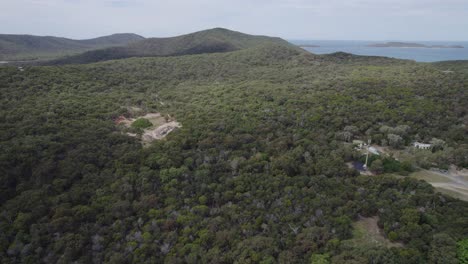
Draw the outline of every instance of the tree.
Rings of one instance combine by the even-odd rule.
[[[370,166],[370,170],[378,174],[382,173],[384,169],[383,163],[382,160],[378,159],[376,160],[374,160]]]
[[[395,148],[400,148],[402,146],[403,142],[403,138],[401,136],[394,134],[388,134],[387,138],[389,142],[389,145]]]
[[[433,236],[433,238],[429,252],[429,263],[434,264],[455,264],[459,263],[457,259],[456,248],[456,242],[448,235],[444,233],[440,233]]]
[[[148,128],[152,126],[152,124],[148,119],[144,118],[140,118],[136,120],[130,125],[134,128],[140,129],[144,129]]]
[[[457,243],[457,253],[458,259],[460,264],[468,264],[468,238],[463,240],[462,240]]]
[[[443,150],[446,145],[445,141],[437,138],[432,138],[432,141],[431,139],[430,143],[432,146],[432,150],[434,151]]]
[[[327,254],[312,254],[311,259],[310,257],[311,264],[326,264],[330,263],[330,256]]]

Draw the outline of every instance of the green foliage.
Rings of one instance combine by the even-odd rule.
[[[295,49],[295,46],[284,40],[265,36],[257,36],[249,35],[221,28],[215,28],[184,35],[167,38],[151,38],[122,47],[115,47],[104,49],[90,51],[80,54],[56,60],[50,63],[55,65],[60,64],[65,64],[90,63],[108,60],[119,59],[134,57],[149,57],[172,56],[212,53],[227,52],[267,45],[279,45]]]
[[[402,162],[397,160],[392,157],[381,157],[377,155],[370,155],[368,161],[369,169],[378,174],[383,173],[397,173],[403,175],[408,175],[408,173],[412,172],[413,168],[412,164],[406,161]],[[365,162],[365,156],[362,156],[358,159],[362,162]]]
[[[85,65],[54,67],[26,67],[24,73],[11,66],[0,69],[0,263],[73,263],[184,263],[283,262],[298,263],[311,261],[311,254],[329,255],[331,263],[423,263],[444,258],[436,248],[443,247],[451,258],[456,250],[452,242],[467,238],[468,207],[466,203],[436,193],[428,183],[408,178],[358,176],[344,164],[357,154],[336,137],[341,131],[351,133],[350,137],[380,136],[381,140],[388,140],[388,133],[400,136],[404,145],[418,133],[422,142],[437,138],[446,141],[443,150],[425,155],[444,163],[466,164],[467,138],[463,129],[468,73],[444,75],[436,65],[389,59],[361,57],[344,54],[317,56],[281,45],[272,45],[224,53],[158,58],[136,58]],[[152,112],[169,114],[183,125],[162,140],[143,147],[138,140],[123,133],[113,121],[133,106]],[[357,250],[339,242],[350,238],[353,222],[361,216],[379,216],[379,226],[386,236],[404,244],[401,248],[368,247]],[[380,160],[391,170],[405,170],[403,162]],[[379,131],[383,123],[390,128]]]
[[[378,174],[383,173],[385,168],[382,161],[383,160],[378,159],[376,161],[375,159],[369,167],[370,170]]]
[[[396,241],[398,238],[398,234],[396,232],[392,231],[391,230],[388,234],[388,239],[390,239],[392,241]]]
[[[468,238],[462,240],[457,243],[457,256],[460,264],[467,264],[468,262]]]
[[[330,262],[330,256],[327,254],[313,254],[311,257],[311,264],[329,264]]]
[[[75,40],[57,37],[46,36],[48,37],[25,35],[16,35],[0,34],[0,60],[26,60],[45,59],[56,58],[61,56],[75,54],[79,52],[83,52],[88,50],[97,49],[115,46],[122,46],[144,39],[144,38],[135,34],[118,34],[85,40]]]
[[[445,263],[449,264],[454,263],[460,263],[457,259],[456,242],[448,235],[443,233],[441,234],[437,234],[433,236],[433,240],[431,243],[431,248],[429,254],[429,263],[441,263],[439,264]]]
[[[143,129],[148,128],[152,126],[152,124],[148,119],[144,118],[140,118],[136,120],[130,125],[134,128],[141,129]]]

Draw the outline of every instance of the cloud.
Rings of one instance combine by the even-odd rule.
[[[214,27],[225,27],[249,33],[275,35],[287,38],[345,39],[453,39],[468,38],[465,33],[468,26],[468,1],[464,0],[291,0],[196,0],[173,0],[169,1],[159,0],[1,0],[0,33],[25,33],[47,35],[56,35],[79,38],[86,38],[118,32],[133,32],[147,36],[171,36]]]

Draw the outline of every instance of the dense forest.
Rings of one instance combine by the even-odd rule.
[[[214,28],[174,37],[164,38],[150,38],[135,42],[124,46],[107,48],[94,50],[72,56],[65,57],[46,62],[47,65],[80,64],[111,60],[122,59],[134,57],[149,57],[176,56],[209,53],[217,53],[235,51],[274,43],[280,45],[292,47],[294,46],[283,39],[274,37],[250,35],[222,28]]]
[[[403,176],[363,176],[345,164],[361,157],[347,141],[354,138],[370,139],[397,148],[409,145],[412,140],[429,141],[435,138],[445,141],[444,149],[428,153],[420,162],[430,166],[450,164],[468,168],[467,106],[468,62],[427,64],[379,57],[364,57],[341,53],[318,56],[284,45],[270,44],[232,52],[155,58],[134,58],[83,65],[12,67],[0,67],[0,263],[396,263],[468,263],[468,203],[437,193],[430,184]],[[147,113],[156,112],[174,117],[182,126],[163,139],[145,146],[136,138],[126,135],[114,121],[120,116],[132,117],[131,107],[138,107]],[[354,222],[366,217],[378,217],[378,224],[384,237],[398,246],[352,245]],[[444,72],[450,66],[452,73]]]
[[[80,53],[86,51],[111,47],[125,46],[131,43],[140,41],[144,39],[144,37],[134,34],[127,34],[115,34],[91,39],[79,40],[48,36],[21,35],[5,34],[0,34],[0,61],[7,60],[17,61],[18,60],[26,60],[51,59],[61,57],[65,55],[70,55]]]

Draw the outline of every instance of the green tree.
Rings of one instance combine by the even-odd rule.
[[[130,125],[134,128],[140,129],[144,129],[148,128],[152,126],[152,124],[148,119],[144,118],[140,118],[136,120]]]
[[[468,238],[462,240],[457,243],[457,253],[458,259],[460,264],[468,264]]]
[[[382,173],[384,170],[384,168],[382,160],[378,159],[376,160],[374,160],[370,166],[370,170],[373,171],[378,174]]]
[[[312,255],[310,259],[311,264],[329,264],[330,262],[330,256],[327,254],[312,254]]]
[[[448,235],[444,233],[440,233],[433,236],[433,239],[430,246],[429,255],[429,263],[434,264],[455,264],[459,263],[457,257],[456,242]]]

